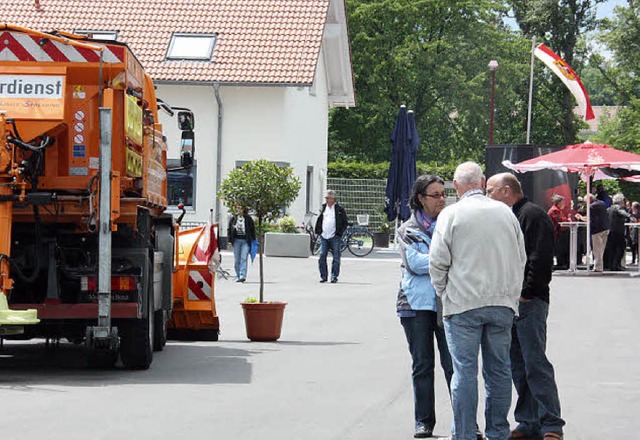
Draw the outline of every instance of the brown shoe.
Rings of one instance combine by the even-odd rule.
[[[508,438],[508,440],[541,440],[542,437],[539,435],[533,435],[517,430],[513,430]]]
[[[543,440],[563,440],[563,433],[559,432],[549,432],[544,434]]]

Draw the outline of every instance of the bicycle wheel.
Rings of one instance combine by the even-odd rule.
[[[311,242],[311,249],[312,255],[318,255],[320,251],[320,240],[318,236],[316,239]]]
[[[358,230],[351,233],[347,238],[347,246],[350,252],[355,256],[359,257],[363,257],[368,255],[372,252],[374,244],[373,237],[372,233],[367,230]]]

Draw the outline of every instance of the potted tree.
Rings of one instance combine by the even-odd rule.
[[[281,216],[286,208],[294,201],[298,194],[301,186],[299,178],[293,175],[293,170],[289,167],[282,167],[262,159],[249,162],[239,168],[234,168],[223,181],[218,194],[228,209],[235,207],[246,208],[249,213],[257,218],[257,232],[260,244],[258,248],[260,284],[259,291],[259,301],[246,301],[242,303],[248,339],[256,341],[275,341],[280,337],[284,310],[286,303],[276,301],[264,302],[263,242],[264,228],[265,222],[270,222]]]
[[[375,247],[382,248],[389,248],[389,240],[392,227],[392,224],[385,220],[383,220],[376,232],[373,233]]]
[[[374,246],[380,248],[387,248],[389,245],[389,240],[390,234],[392,230],[393,224],[388,221],[386,213],[384,211],[384,205],[380,205],[377,209],[375,213],[379,224],[379,226],[375,232],[373,232],[374,242]]]

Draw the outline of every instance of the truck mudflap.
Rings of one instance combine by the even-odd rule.
[[[172,317],[168,324],[168,336],[173,339],[195,339],[218,340],[219,322],[215,305],[215,273],[211,271],[207,264],[205,252],[206,245],[205,230],[207,226],[198,227],[179,231],[177,242],[177,268],[173,275],[174,299]]]

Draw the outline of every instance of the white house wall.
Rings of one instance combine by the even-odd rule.
[[[289,209],[289,215],[293,216],[299,224],[303,221],[306,210],[306,200],[307,166],[313,166],[310,208],[317,211],[321,203],[326,180],[328,125],[328,102],[324,63],[320,60],[316,76],[316,84],[311,90],[307,87],[255,87],[222,85],[219,90],[223,106],[222,159],[222,179],[233,169],[238,161],[247,161],[264,158],[270,161],[290,163],[302,183],[299,196]],[[187,107],[194,111],[197,170],[197,178],[194,210],[188,211],[185,221],[206,221],[210,209],[215,209],[216,153],[218,111],[213,86],[171,85],[162,84],[158,88],[157,95],[172,106]],[[175,119],[162,114],[161,119],[169,144],[169,158],[179,158],[179,143],[180,133]],[[228,214],[223,204],[219,218],[222,228],[226,228]]]

